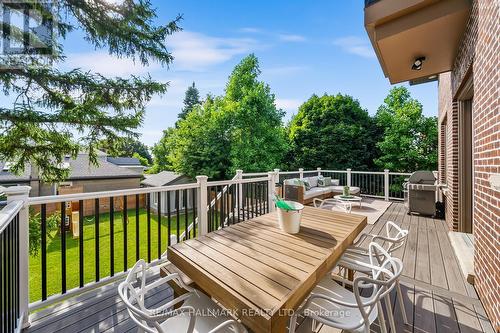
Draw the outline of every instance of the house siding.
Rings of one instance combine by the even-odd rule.
[[[489,181],[490,175],[500,173],[500,115],[499,104],[500,76],[499,72],[500,48],[499,38],[500,34],[500,6],[498,0],[475,0],[472,4],[469,20],[451,72],[439,76],[439,124],[441,132],[439,143],[440,180],[445,182],[448,188],[445,194],[446,200],[446,219],[450,229],[457,230],[459,225],[458,212],[458,104],[455,100],[461,88],[469,76],[473,77],[473,95],[472,114],[473,140],[473,233],[475,237],[475,250],[474,259],[476,279],[475,286],[490,319],[496,330],[500,332],[500,192],[493,189]]]

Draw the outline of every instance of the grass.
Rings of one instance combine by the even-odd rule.
[[[59,233],[55,232],[47,236],[47,296],[61,293],[61,238]],[[84,283],[95,281],[95,217],[85,217],[83,231],[84,267]],[[99,214],[99,275],[101,279],[110,276],[110,259],[111,255],[110,246],[110,220],[109,213]],[[73,238],[69,231],[66,235],[66,285],[68,290],[79,286],[79,238]],[[114,272],[118,273],[124,270],[124,243],[123,216],[122,212],[115,212],[114,217]],[[30,257],[29,267],[30,271],[30,303],[41,299],[42,295],[41,276],[41,250],[38,255]],[[136,227],[137,223],[135,209],[130,209],[128,213],[127,234],[127,267],[131,267],[136,261]],[[147,260],[148,249],[147,236],[147,214],[145,209],[139,209],[139,257]],[[158,258],[158,222],[157,215],[152,212],[151,217],[151,260]],[[161,236],[160,253],[164,252],[167,248],[168,218],[161,217]],[[171,235],[177,235],[177,217],[171,216]],[[179,219],[179,235],[185,230],[185,217],[183,211]],[[188,216],[188,224],[194,220],[191,212]]]

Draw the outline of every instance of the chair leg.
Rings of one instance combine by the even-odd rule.
[[[290,318],[289,325],[289,333],[294,333],[296,328],[297,319],[297,315],[295,314]]]
[[[389,293],[385,298],[385,301],[388,318],[390,327],[392,333],[396,333],[397,332],[395,326],[394,317],[392,311],[392,306],[390,298],[390,297]]]
[[[403,300],[403,296],[400,285],[399,280],[398,278],[395,283],[396,284],[396,288],[398,301],[400,308],[403,321],[405,325],[409,325],[409,323],[407,317]]]
[[[381,333],[387,333],[387,330],[384,316],[382,307],[380,301],[377,302],[378,312],[378,319]]]

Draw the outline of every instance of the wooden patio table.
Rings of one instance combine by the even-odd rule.
[[[279,229],[277,222],[277,211],[214,231],[195,239],[191,239],[169,247],[167,254],[169,260],[189,277],[205,292],[218,301],[254,332],[285,332],[292,309],[296,310],[314,287],[333,267],[346,248],[351,244],[367,223],[366,216],[336,212],[310,207],[304,207],[300,233],[294,235],[285,233]]]

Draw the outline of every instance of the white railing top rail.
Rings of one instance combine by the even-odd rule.
[[[237,184],[248,183],[257,182],[268,181],[269,179],[267,176],[265,177],[256,178],[242,179],[235,179],[231,180],[215,181],[207,182],[207,186],[223,186]]]
[[[265,172],[256,172],[252,173],[243,173],[242,176],[245,177],[252,177],[265,176],[269,173]]]
[[[368,171],[351,171],[352,174],[371,174],[380,175],[384,175],[384,172]]]
[[[183,184],[154,187],[136,188],[130,189],[109,191],[93,192],[58,195],[35,197],[30,197],[28,200],[28,204],[32,205],[41,204],[65,202],[112,197],[118,197],[126,195],[145,194],[149,193],[164,192],[176,190],[199,188],[199,183],[189,183]]]
[[[296,171],[279,171],[280,176],[281,175],[286,174],[284,175],[289,174],[298,174],[301,172],[298,170]]]
[[[389,175],[407,176],[411,176],[413,174],[411,173],[392,172],[389,172]]]
[[[21,200],[16,200],[7,204],[0,212],[0,234],[7,227],[23,207],[23,201]]]

